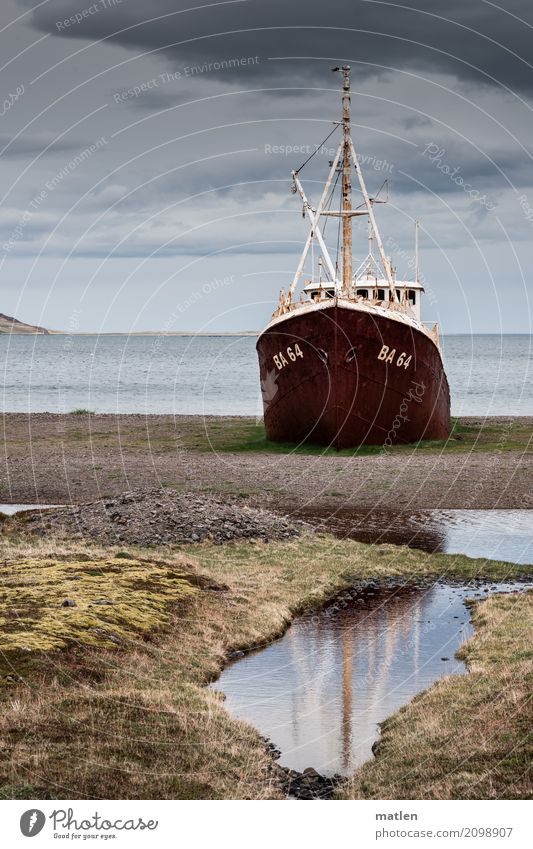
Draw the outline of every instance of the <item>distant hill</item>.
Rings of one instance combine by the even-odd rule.
[[[7,334],[11,333],[18,334],[49,334],[48,330],[42,327],[27,324],[7,315],[0,313],[0,334]]]

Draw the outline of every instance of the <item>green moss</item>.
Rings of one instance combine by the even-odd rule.
[[[168,625],[171,605],[185,598],[196,590],[183,572],[166,564],[161,565],[134,559],[110,559],[101,560],[49,560],[31,559],[5,564],[0,567],[0,650],[9,662],[10,655],[55,650],[71,645],[114,647]]]

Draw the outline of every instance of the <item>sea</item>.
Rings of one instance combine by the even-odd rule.
[[[0,335],[1,395],[1,412],[40,412],[63,413],[84,409],[97,413],[181,414],[261,416],[262,406],[254,336],[129,336],[125,335],[45,336]],[[533,415],[533,375],[531,335],[450,335],[442,338],[444,360],[451,390],[452,414],[458,416]]]

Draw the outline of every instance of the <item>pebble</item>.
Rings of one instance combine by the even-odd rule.
[[[322,775],[313,768],[308,766],[302,773],[295,770],[279,766],[279,773],[283,787],[288,796],[295,799],[305,800],[322,799],[328,799],[332,798],[337,788],[343,779],[338,774],[330,777]]]

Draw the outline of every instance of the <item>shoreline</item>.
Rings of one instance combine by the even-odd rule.
[[[176,331],[75,331],[47,329],[40,331],[6,331],[0,330],[0,336],[58,336],[90,336],[94,337],[105,336],[186,336],[190,337],[199,336],[213,337],[222,336],[232,336],[239,337],[250,336],[255,337],[261,334],[261,330],[253,331],[222,331],[214,332]],[[455,337],[502,337],[531,336],[531,330],[511,332],[490,331],[486,332],[459,332],[441,333],[440,338]]]
[[[46,336],[87,337],[159,337],[163,336],[176,337],[257,337],[261,331],[241,331],[211,332],[171,331],[83,331],[51,330],[31,331],[0,331],[0,336]],[[508,334],[511,335],[523,335],[521,334]]]
[[[533,720],[530,682],[533,671],[530,647],[533,639],[533,590],[521,594],[491,594],[486,599],[470,603],[473,635],[454,655],[466,663],[467,675],[453,675],[442,678],[380,724],[380,735],[374,748],[374,758],[361,766],[336,793],[337,799],[515,799],[531,799],[530,777],[533,748],[530,731]]]

